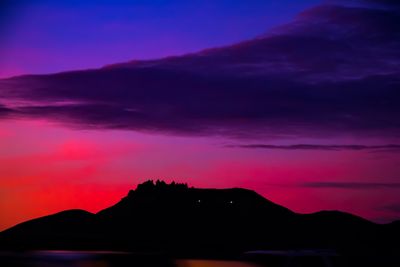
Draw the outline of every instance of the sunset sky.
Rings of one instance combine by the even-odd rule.
[[[0,231],[26,220],[67,209],[78,208],[94,212],[113,204],[139,183],[149,179],[184,182],[192,186],[217,188],[238,187],[253,189],[270,200],[296,211],[306,213],[322,210],[342,210],[381,223],[400,219],[400,3],[394,0],[300,1],[246,0],[185,1],[181,0],[127,1],[68,1],[23,0],[3,2],[0,9]]]

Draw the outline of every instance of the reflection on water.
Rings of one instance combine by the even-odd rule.
[[[388,254],[388,257],[379,256],[375,256],[371,253],[358,254],[329,258],[329,260],[320,257],[321,255],[314,257],[310,257],[310,255],[300,254],[293,256],[291,251],[292,257],[288,257],[288,252],[269,254],[256,254],[261,257],[252,258],[241,256],[239,261],[195,259],[175,259],[157,254],[139,254],[122,252],[104,251],[91,252],[85,251],[34,251],[30,252],[0,252],[0,267],[261,267],[315,267],[356,267],[360,266],[365,267],[400,267],[399,253],[392,254]]]
[[[165,257],[146,255],[136,255],[128,253],[103,251],[95,252],[88,252],[84,251],[80,252],[72,251],[33,251],[35,252],[13,253],[0,253],[0,267],[11,267],[121,267],[125,266],[146,267],[169,267],[176,266],[172,260]]]
[[[177,267],[258,267],[258,265],[253,264],[244,262],[236,261],[231,261],[211,260],[176,260],[175,262]]]
[[[101,251],[97,252],[91,252],[83,251],[79,252],[73,251],[33,251],[35,252],[13,253],[0,253],[0,266],[3,267],[129,267],[185,267],[257,267],[249,263],[230,261],[208,260],[175,260],[157,255],[142,255],[120,252]]]

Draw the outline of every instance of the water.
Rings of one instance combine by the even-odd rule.
[[[190,259],[172,259],[164,256],[156,255],[141,255],[129,253],[119,252],[100,251],[96,252],[78,251],[34,251],[30,252],[14,252],[0,253],[0,266],[3,267],[129,267],[215,267],[256,267],[256,265],[248,263],[237,261],[204,260]]]

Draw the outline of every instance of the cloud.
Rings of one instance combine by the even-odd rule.
[[[225,147],[240,148],[260,149],[281,150],[311,150],[334,151],[341,151],[345,150],[360,151],[366,150],[383,151],[396,151],[400,152],[400,145],[393,144],[383,145],[330,145],[308,144],[281,145],[257,144],[242,144],[238,145],[228,145]]]
[[[400,213],[400,204],[390,204],[392,205],[387,205],[380,208],[378,209],[380,210],[393,212],[398,213]]]
[[[302,183],[299,185],[303,187],[314,188],[320,188],[335,189],[333,188],[340,189],[393,189],[400,189],[400,183],[394,183],[362,182],[333,182],[318,181],[314,182],[308,182]]]
[[[0,117],[1,117],[5,116],[13,112],[13,110],[5,106],[0,104]]]
[[[398,6],[400,7],[400,2],[397,0],[363,0],[368,3],[373,3],[381,5]]]
[[[400,13],[394,8],[355,7],[328,5],[321,5],[301,13],[292,23],[277,28],[266,35],[233,46],[211,49],[188,55],[148,61],[137,61],[111,65],[101,69],[69,72],[50,75],[32,75],[0,80],[0,103],[6,103],[30,101],[36,103],[13,108],[13,116],[49,118],[74,127],[107,129],[113,128],[182,135],[218,135],[240,137],[320,136],[325,137],[340,135],[400,137]],[[50,103],[78,103],[73,105],[61,104],[51,105]]]

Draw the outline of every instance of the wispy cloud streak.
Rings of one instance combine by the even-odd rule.
[[[317,181],[315,182],[307,182],[299,184],[299,186],[304,187],[314,188],[341,189],[396,189],[396,190],[400,189],[400,183],[390,183],[368,182],[331,182],[321,181]]]
[[[400,145],[395,144],[381,145],[331,145],[309,144],[305,144],[283,145],[259,144],[241,144],[237,145],[226,145],[226,147],[237,148],[261,149],[278,150],[311,150],[334,151],[341,151],[345,150],[356,151],[365,151],[365,150],[369,151],[373,150],[384,151],[389,151],[400,152]]]

